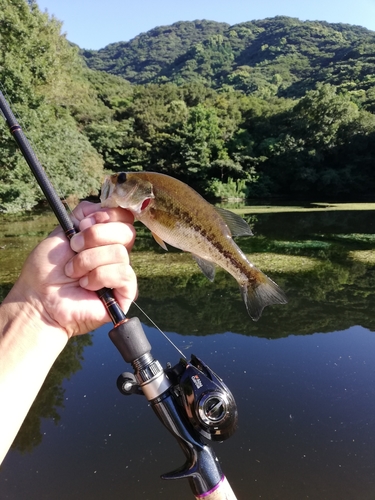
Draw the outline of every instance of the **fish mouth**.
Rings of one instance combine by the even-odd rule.
[[[118,184],[116,174],[105,177],[101,189],[101,194],[100,198],[102,207],[110,208],[119,207],[131,210],[139,211],[141,205],[144,200],[144,198],[137,200],[138,184],[130,182],[126,184],[126,189],[124,188],[124,184]]]
[[[117,199],[118,206],[125,209],[128,209],[134,212],[139,213],[141,205],[144,201],[144,197],[140,197],[139,188],[138,184],[136,183],[132,186],[130,182],[127,186],[127,189],[120,198]]]

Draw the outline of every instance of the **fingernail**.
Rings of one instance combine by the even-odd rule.
[[[77,252],[81,251],[84,247],[84,240],[83,236],[79,233],[75,235],[71,238],[70,245],[73,251]]]
[[[87,286],[89,281],[87,276],[86,276],[82,278],[81,278],[79,282],[80,286],[84,288],[85,287]]]
[[[73,263],[74,262],[70,261],[66,264],[65,269],[65,273],[68,277],[72,276],[73,272]]]

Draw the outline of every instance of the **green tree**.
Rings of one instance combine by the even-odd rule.
[[[294,108],[294,127],[303,130],[307,145],[311,144],[314,147],[330,148],[335,146],[339,138],[338,132],[341,127],[346,125],[357,118],[359,113],[358,107],[352,102],[349,94],[337,93],[337,88],[327,84],[318,84],[316,90],[309,91]]]
[[[25,133],[31,141],[61,195],[73,194],[83,197],[98,189],[102,170],[101,159],[80,130],[72,116],[77,109],[80,97],[85,96],[89,99],[90,90],[88,84],[80,86],[78,82],[83,78],[82,66],[76,49],[72,48],[60,31],[61,23],[41,12],[34,1],[27,2],[23,0],[0,0],[0,78],[5,92],[15,112],[20,116]],[[43,196],[2,121],[0,128],[0,210],[12,211],[32,208]],[[79,87],[76,100],[70,100]]]

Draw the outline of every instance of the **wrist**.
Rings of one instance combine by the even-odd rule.
[[[46,349],[50,348],[56,352],[56,357],[66,345],[68,339],[67,332],[62,328],[46,314],[37,298],[30,295],[26,297],[19,288],[20,288],[17,282],[1,304],[0,315],[0,331],[3,337],[16,338],[19,349],[32,349],[37,348],[39,344],[43,345]]]

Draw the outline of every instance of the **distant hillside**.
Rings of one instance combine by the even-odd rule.
[[[133,83],[148,83],[153,81],[168,68],[173,67],[177,59],[185,54],[193,46],[208,39],[213,35],[222,34],[229,28],[229,24],[203,20],[190,22],[177,22],[170,26],[157,27],[145,33],[142,33],[128,42],[113,43],[98,51],[92,50],[85,50],[81,52],[89,67],[121,76]]]
[[[133,83],[160,83],[170,81],[178,84],[194,81],[200,81],[216,89],[228,85],[238,90],[263,96],[272,95],[293,97],[300,96],[320,82],[329,83],[349,91],[366,90],[375,83],[375,33],[362,27],[343,24],[332,24],[321,21],[301,21],[295,18],[279,16],[274,18],[243,23],[232,26],[212,21],[179,22],[169,26],[160,27],[139,35],[131,41],[112,44],[98,51],[81,51],[89,68],[105,71],[121,76]]]

